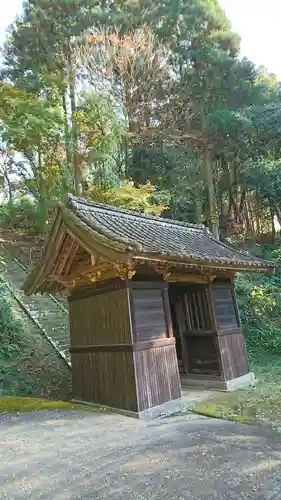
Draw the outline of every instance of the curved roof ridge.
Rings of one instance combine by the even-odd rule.
[[[104,212],[111,212],[135,218],[139,218],[147,220],[151,220],[164,224],[185,227],[189,229],[198,230],[209,233],[209,230],[202,224],[195,224],[183,221],[179,221],[174,219],[170,219],[141,212],[126,209],[112,205],[109,205],[97,202],[93,202],[89,200],[69,194],[68,195],[68,204],[69,208],[75,208],[75,204],[83,205]]]

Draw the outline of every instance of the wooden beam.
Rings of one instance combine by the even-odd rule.
[[[78,250],[80,246],[79,243],[76,242],[76,240],[72,239],[72,245],[71,250],[69,254],[69,258],[64,270],[64,274],[68,274],[71,268],[71,267],[75,260]],[[70,235],[69,235],[70,237],[72,236]]]
[[[171,273],[169,277],[168,278],[168,282],[171,283],[190,283],[197,284],[195,283],[202,284],[207,284],[211,282],[215,277],[216,276],[211,275],[207,276],[205,275],[197,274]]]
[[[57,275],[63,274],[64,269],[73,247],[75,243],[68,233],[66,234],[64,242],[55,268],[54,269],[54,274],[59,274]]]
[[[209,270],[214,272],[227,271],[235,273],[242,271],[269,272],[272,272],[271,268],[260,266],[262,267],[250,266],[252,265],[235,264],[220,262],[206,261],[186,260],[183,258],[175,260],[176,257],[165,256],[158,254],[147,253],[143,254],[133,254],[132,256],[134,261],[139,263],[151,265],[153,263],[165,263],[172,267],[178,268],[192,269],[195,271]]]
[[[61,245],[65,234],[65,228],[62,220],[59,216],[49,241],[49,245],[45,254],[42,259],[44,263],[41,262],[42,267],[42,271],[38,273],[38,274],[35,280],[34,287],[35,289],[41,285],[44,281],[46,275],[47,277],[50,271],[51,271],[57,255],[60,250]]]
[[[104,263],[99,265],[93,266],[87,261],[80,264],[75,269],[72,273],[67,275],[63,274],[58,275],[54,274],[48,277],[48,281],[56,281],[63,284],[66,283],[70,283],[74,282],[87,275],[101,273],[109,270],[109,263]],[[91,280],[89,276],[89,281]]]
[[[48,260],[48,256],[50,252],[50,248],[55,241],[57,237],[59,237],[62,231],[62,220],[60,214],[60,210],[58,210],[55,216],[49,235],[45,239],[42,250],[40,259],[36,266],[32,272],[28,277],[24,285],[24,289],[27,294],[35,293],[39,289],[42,282],[47,274],[45,269]],[[52,255],[52,259],[51,264],[53,264],[56,255]]]

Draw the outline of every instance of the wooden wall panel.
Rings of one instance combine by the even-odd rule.
[[[214,307],[214,311],[218,330],[231,329],[238,327],[238,320],[236,306],[234,299],[234,291],[231,282],[218,282],[213,284],[212,289],[212,296]]]
[[[232,331],[223,332],[219,332],[218,341],[219,346],[224,378],[226,380],[231,380],[249,373],[249,367],[247,353],[245,345],[243,331],[239,328]]]
[[[168,331],[167,320],[164,309],[163,294],[163,290],[160,288],[151,289],[147,288],[132,288],[132,315],[134,322],[134,340],[137,342],[143,342],[168,337]]]
[[[168,401],[176,399],[181,396],[181,388],[176,354],[175,345],[169,345],[169,346],[134,352],[135,369],[137,389],[138,412],[164,403]]]
[[[71,346],[101,345],[106,344],[119,344],[132,343],[128,301],[128,292],[126,288],[120,290],[110,291],[70,301],[69,304],[70,326]]]
[[[137,411],[137,404],[133,357],[133,352],[92,352],[90,353],[72,353],[72,360],[73,386],[73,399],[90,402],[94,402],[99,404],[132,411]]]

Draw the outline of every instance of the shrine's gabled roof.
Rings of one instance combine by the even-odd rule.
[[[69,196],[68,207],[74,214],[90,228],[114,243],[123,245],[129,251],[147,254],[153,254],[191,261],[206,263],[229,264],[243,268],[266,268],[273,265],[230,247],[220,242],[213,237],[208,229],[201,225],[196,225],[188,223],[126,210],[111,206],[89,202],[81,198]]]
[[[208,229],[201,225],[197,225],[131,211],[111,206],[91,202],[81,198],[69,195],[67,203],[59,206],[48,236],[42,249],[40,260],[26,281],[23,288],[27,294],[60,291],[66,283],[78,279],[80,270],[85,274],[83,259],[88,259],[90,270],[105,273],[104,264],[109,268],[115,269],[123,265],[134,266],[145,263],[149,265],[160,264],[173,269],[179,267],[194,268],[199,272],[205,269],[213,269],[216,275],[218,270],[236,271],[249,270],[269,271],[274,269],[274,264],[258,259],[224,244],[214,238]],[[100,279],[107,279],[104,273]]]

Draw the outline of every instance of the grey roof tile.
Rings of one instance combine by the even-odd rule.
[[[78,218],[95,231],[111,240],[125,245],[128,250],[133,250],[144,253],[151,253],[155,254],[193,261],[235,265],[243,267],[272,267],[273,265],[251,256],[244,252],[240,252],[216,240],[204,226],[191,224],[131,211],[97,203],[92,203],[84,199],[69,195],[68,207]]]

